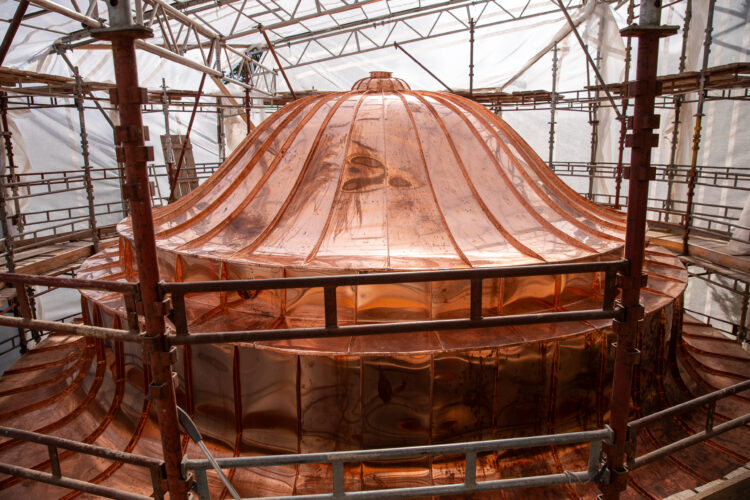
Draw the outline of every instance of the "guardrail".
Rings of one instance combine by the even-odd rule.
[[[171,295],[173,310],[172,320],[176,329],[176,335],[170,335],[167,341],[172,345],[199,344],[230,342],[247,342],[345,336],[356,336],[436,330],[448,330],[600,319],[612,319],[620,317],[621,311],[613,306],[617,292],[616,273],[625,270],[627,260],[612,261],[538,265],[433,271],[399,272],[313,277],[242,280],[227,280],[200,282],[160,283],[161,293]],[[185,295],[192,293],[296,289],[301,288],[324,288],[324,327],[202,333],[190,336],[185,305]],[[419,321],[398,321],[374,324],[338,325],[336,288],[344,286],[378,285],[444,281],[467,281],[471,282],[469,319],[434,319]],[[605,277],[601,309],[492,316],[483,316],[482,283],[484,279],[584,273],[603,272]]]
[[[703,441],[722,433],[750,423],[750,413],[733,419],[714,427],[714,414],[717,401],[729,397],[745,390],[750,390],[750,379],[737,384],[696,398],[669,408],[635,420],[628,423],[628,469],[633,470],[648,464],[656,460]],[[652,423],[659,422],[692,409],[698,408],[708,404],[705,426],[703,431],[664,446],[639,457],[636,454],[636,434],[642,428]]]
[[[49,473],[12,464],[0,463],[0,473],[6,474],[55,485],[109,498],[127,500],[147,500],[152,499],[159,500],[164,498],[165,489],[163,483],[164,474],[163,470],[164,462],[159,459],[148,457],[74,441],[54,436],[0,426],[0,436],[46,446],[49,454],[51,472]],[[153,489],[153,496],[146,496],[64,476],[61,470],[58,449],[63,449],[87,455],[141,467],[147,468],[150,472]]]
[[[604,429],[561,434],[525,437],[473,442],[365,450],[249,457],[216,458],[216,462],[223,469],[312,464],[326,464],[332,467],[332,492],[324,494],[302,495],[295,497],[307,500],[316,500],[350,498],[361,499],[391,499],[441,495],[456,495],[519,488],[538,487],[564,484],[598,482],[607,471],[601,464],[602,442],[611,442],[614,432],[608,427]],[[464,455],[465,473],[463,482],[429,486],[392,488],[362,491],[345,491],[344,463],[352,463],[391,460],[433,456],[437,455]],[[587,470],[535,476],[481,481],[477,481],[476,467],[478,453],[549,446],[572,445],[590,443]],[[210,500],[206,471],[214,467],[209,459],[188,459],[183,462],[184,470],[195,472],[196,490],[200,500]]]

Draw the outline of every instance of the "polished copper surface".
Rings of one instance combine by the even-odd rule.
[[[451,95],[416,91],[385,73],[374,73],[347,92],[302,99],[283,108],[255,129],[213,177],[180,201],[155,212],[160,276],[166,282],[323,275],[388,270],[441,269],[619,258],[622,249],[623,215],[586,201],[564,185],[506,123],[473,102]],[[179,404],[192,415],[216,456],[323,451],[462,441],[600,428],[606,423],[612,372],[610,320],[601,320],[477,330],[181,347],[176,365]],[[60,402],[41,424],[52,431],[158,457],[160,446],[145,393],[149,380],[138,346],[78,342],[47,367],[0,378],[0,422],[29,427],[29,416]],[[699,378],[720,386],[709,361],[689,373],[693,351],[680,350],[680,299],[688,276],[677,257],[660,248],[648,247],[645,265],[650,280],[641,295],[647,318],[639,341],[645,356],[639,368],[638,412],[647,412],[704,390],[693,386]],[[188,294],[186,300],[191,333],[323,324],[323,290],[302,290]],[[469,283],[429,283],[338,288],[338,319],[341,324],[469,316]],[[602,275],[590,274],[484,280],[485,315],[595,308],[601,304]],[[463,478],[463,465],[452,456],[442,459],[349,465],[345,482],[352,488],[446,483]],[[330,491],[331,469],[313,465],[233,471],[232,480],[242,495],[293,494]],[[585,449],[572,447],[492,454],[479,458],[478,479],[585,468]],[[89,258],[80,271],[80,278],[135,281],[131,226],[124,220],[119,245]],[[103,326],[120,326],[125,313],[120,294],[86,291],[83,300],[86,322]],[[674,466],[658,463],[632,475],[633,493],[677,491],[677,480],[651,484]],[[498,498],[595,497],[593,487],[575,486],[494,494]],[[107,484],[127,485],[130,469],[88,462],[79,472]],[[749,461],[740,448],[722,444],[728,457],[712,466],[711,474]],[[29,399],[19,402],[20,392],[2,393],[13,375],[45,373],[7,390],[29,392]],[[644,449],[665,438],[665,429],[645,437]],[[17,480],[10,491],[44,491]],[[703,474],[679,466],[687,484]],[[44,450],[25,462],[43,467]],[[726,414],[742,411],[746,401],[739,398]],[[214,493],[223,494],[219,480],[209,473]],[[189,456],[201,456],[193,444],[184,444]],[[0,442],[0,458],[15,449]],[[699,472],[700,459],[683,459]]]

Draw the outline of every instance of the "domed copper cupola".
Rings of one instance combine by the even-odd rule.
[[[508,124],[474,101],[450,94],[412,90],[389,73],[375,72],[355,84],[351,91],[308,97],[292,102],[261,123],[237,148],[213,176],[178,202],[153,211],[161,278],[166,281],[195,281],[536,264],[620,258],[625,216],[582,198],[559,180]],[[260,342],[228,346],[196,345],[182,352],[180,398],[194,402],[194,417],[204,434],[229,451],[247,453],[306,452],[444,442],[591,428],[602,425],[607,409],[607,345],[612,323],[575,321],[569,323],[459,331],[427,331],[405,335]],[[323,325],[322,291],[318,288],[254,293],[204,293],[185,296],[191,333]],[[469,282],[436,282],[337,288],[338,324],[469,317]],[[584,309],[601,305],[601,275],[588,274],[483,280],[485,315]],[[643,293],[648,329],[670,328],[671,321],[654,321],[683,291],[687,275],[677,259],[659,251],[647,261],[650,288]],[[119,225],[120,246],[89,258],[78,275],[82,278],[135,280],[132,229],[128,219]],[[429,462],[421,462],[372,480],[383,471],[362,468],[352,472],[351,481],[405,481],[448,473]],[[119,296],[83,291],[90,318],[109,326],[125,314]],[[264,484],[280,494],[311,491],[316,472],[300,465],[291,488],[254,476],[246,484]]]
[[[370,72],[369,77],[358,80],[352,87],[352,90],[362,91],[366,90],[379,91],[410,90],[410,86],[404,81],[397,78],[393,78],[391,72],[377,71]]]

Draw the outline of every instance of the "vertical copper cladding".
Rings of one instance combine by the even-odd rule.
[[[98,31],[98,37],[110,40],[112,46],[116,83],[116,88],[111,94],[113,102],[119,108],[120,124],[116,129],[116,135],[120,143],[118,147],[125,161],[125,175],[126,191],[130,206],[134,230],[133,239],[145,328],[142,345],[144,352],[148,357],[152,380],[149,394],[156,401],[158,421],[170,497],[176,500],[187,498],[187,486],[181,471],[182,451],[180,441],[169,349],[164,340],[165,328],[165,312],[158,288],[159,276],[147,168],[147,162],[153,154],[151,148],[145,146],[141,107],[147,100],[147,90],[138,86],[137,61],[135,51],[135,39],[149,37],[150,30],[132,24],[129,1],[109,2],[110,22],[111,28]]]

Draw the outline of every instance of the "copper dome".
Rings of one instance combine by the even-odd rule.
[[[235,264],[310,270],[372,270],[452,268],[585,260],[618,250],[622,244],[624,215],[584,200],[558,179],[520,137],[506,123],[480,105],[459,96],[410,90],[408,85],[386,73],[375,73],[355,84],[352,91],[305,98],[288,105],[263,122],[241,144],[213,177],[177,203],[155,211],[156,242],[164,259],[174,261],[176,255]],[[128,221],[117,228],[124,237],[133,240]]]

